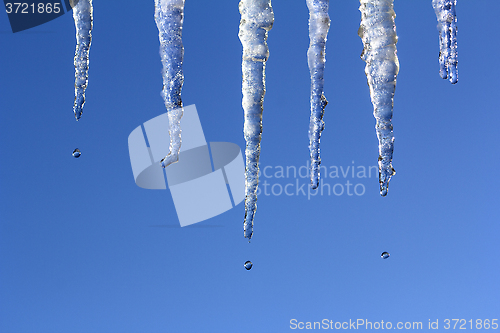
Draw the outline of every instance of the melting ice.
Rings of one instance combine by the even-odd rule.
[[[457,54],[457,22],[455,6],[456,8],[456,0],[433,0],[432,3],[437,17],[439,34],[440,51],[439,55],[440,75],[443,79],[449,78],[449,80],[452,84],[456,84],[458,80],[457,63],[458,65]]]
[[[256,210],[260,148],[262,129],[262,121],[263,103],[265,92],[265,67],[269,54],[267,43],[268,32],[272,27],[274,20],[274,15],[271,4],[271,0],[240,0],[239,7],[241,18],[239,32],[239,37],[243,47],[242,68],[242,105],[244,112],[244,135],[246,142],[245,199],[244,237],[251,239],[253,232],[253,222]]]
[[[376,119],[376,128],[379,144],[379,159],[378,157],[380,192],[382,196],[387,195],[389,182],[395,171],[392,166],[392,160],[394,139],[392,122],[393,108],[393,100],[396,84],[396,79],[399,69],[396,45],[397,41],[396,28],[394,19],[396,15],[393,9],[393,0],[360,0],[360,9],[362,16],[361,23],[358,33],[362,39],[364,47],[361,57],[366,63],[365,71],[370,91],[371,99],[374,109],[374,115]]]
[[[77,5],[73,9],[73,14],[76,30],[76,38],[77,42],[74,60],[75,72],[75,97],[73,109],[76,119],[79,120],[82,114],[85,101],[85,93],[88,82],[89,56],[89,51],[91,44],[93,20],[93,13],[92,0],[80,0]]]
[[[309,9],[309,33],[310,43],[308,51],[308,63],[310,71],[311,83],[310,110],[309,140],[310,160],[311,158],[310,173],[311,185],[313,189],[317,188],[319,184],[321,158],[320,157],[320,141],[321,133],[324,128],[324,120],[323,122],[324,109],[328,102],[327,101],[323,91],[324,83],[324,77],[326,45],[327,36],[330,24],[330,19],[328,14],[329,0],[307,0],[307,5]]]
[[[169,131],[170,139],[169,154],[161,160],[162,167],[165,167],[178,161],[178,157],[181,145],[181,134],[180,121],[183,115],[181,93],[184,77],[182,67],[184,51],[182,40],[183,15],[185,0],[155,0],[155,21],[159,31],[160,49],[161,60],[163,67],[162,71],[163,83],[162,97],[163,97],[169,121]]]

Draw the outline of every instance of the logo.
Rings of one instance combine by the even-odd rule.
[[[29,29],[48,22],[57,18],[64,14],[69,12],[78,4],[79,0],[44,0],[15,2],[8,0],[4,0],[6,10],[13,33]]]
[[[183,108],[183,115],[181,119],[182,141],[178,162],[170,165],[164,169],[160,164],[161,159],[169,153],[170,136],[168,131],[169,125],[167,112],[161,115],[149,120],[132,131],[128,138],[129,154],[135,182],[139,187],[147,189],[167,189],[167,183],[170,190],[181,227],[200,222],[223,213],[242,202],[244,198],[244,162],[240,147],[234,143],[224,142],[211,142],[207,144],[195,105],[191,105]]]

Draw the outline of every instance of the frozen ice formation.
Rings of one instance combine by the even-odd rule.
[[[181,145],[181,130],[180,123],[183,113],[181,95],[182,86],[184,81],[184,77],[182,67],[184,51],[182,40],[182,30],[185,0],[155,0],[155,21],[159,31],[160,49],[161,60],[163,67],[162,71],[163,83],[162,97],[163,97],[169,121],[170,146],[168,155],[161,160],[161,164],[164,168],[173,163],[177,162]]]
[[[244,135],[246,142],[245,197],[244,237],[251,239],[253,232],[253,222],[256,211],[260,149],[262,129],[262,116],[265,91],[265,68],[269,53],[267,42],[268,32],[272,27],[274,20],[274,15],[271,4],[271,0],[240,0],[239,7],[241,18],[239,32],[239,37],[243,47],[242,68],[242,105],[244,112]]]
[[[308,63],[310,71],[311,83],[310,108],[309,145],[311,163],[310,168],[310,173],[311,187],[315,190],[319,184],[321,157],[320,159],[320,141],[321,133],[324,128],[324,122],[323,120],[324,110],[328,102],[324,94],[324,77],[326,46],[327,35],[330,27],[330,19],[328,14],[329,0],[307,0],[307,5],[309,9],[309,31],[310,43],[308,51]]]
[[[74,60],[75,72],[75,97],[73,109],[76,120],[79,120],[83,112],[83,107],[85,103],[85,93],[88,82],[89,58],[89,50],[91,45],[93,21],[93,11],[92,0],[80,0],[77,5],[73,9],[73,14],[76,30],[76,38],[77,42]]]
[[[458,81],[458,75],[457,66],[458,62],[457,57],[457,31],[456,4],[456,0],[433,0],[432,4],[436,14],[438,23],[440,50],[439,57],[440,71],[439,71],[441,78],[446,79],[448,78],[452,84],[456,84]]]
[[[376,128],[379,144],[379,156],[378,160],[379,172],[380,193],[383,197],[387,195],[389,182],[395,171],[392,166],[392,161],[394,142],[392,119],[393,111],[393,101],[396,85],[396,79],[399,69],[399,65],[396,46],[397,40],[395,21],[395,13],[393,7],[393,0],[360,0],[360,9],[362,16],[361,23],[358,33],[362,39],[364,47],[361,57],[366,63],[365,72],[370,90],[371,99],[374,109],[374,116],[376,120]]]

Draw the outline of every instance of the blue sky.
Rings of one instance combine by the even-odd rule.
[[[87,98],[82,119],[77,123],[73,116],[75,28],[71,14],[15,35],[11,33],[6,13],[0,16],[0,222],[0,332],[290,332],[290,320],[312,322],[327,319],[336,322],[363,319],[373,322],[422,322],[426,329],[429,319],[444,329],[445,319],[475,320],[500,319],[498,189],[500,185],[498,71],[494,57],[499,53],[497,15],[500,5],[496,0],[458,1],[459,84],[453,85],[439,77],[437,21],[430,1],[395,1],[400,71],[397,81],[394,111],[395,150],[393,164],[397,173],[391,180],[388,197],[379,197],[378,176],[323,178],[332,187],[338,184],[362,184],[364,195],[317,195],[308,199],[307,195],[260,195],[252,243],[243,238],[243,204],[212,219],[180,229],[169,190],[146,190],[135,186],[128,154],[127,137],[134,128],[165,111],[160,92],[162,83],[158,36],[153,16],[154,2],[116,6],[109,1],[94,2],[94,27]],[[237,1],[186,1],[184,31],[185,54],[183,100],[185,105],[196,104],[207,141],[233,142],[244,148],[241,96],[241,46],[238,36],[239,15]],[[331,1],[325,79],[326,111],[321,153],[324,167],[376,166],[378,154],[371,103],[361,55],[362,43],[357,34],[360,18],[358,1]],[[308,13],[305,1],[274,1],[275,24],[269,35],[270,58],[268,62],[261,159],[261,167],[304,166],[308,158],[309,78],[306,56],[308,44]],[[307,184],[307,178],[262,178],[278,190],[289,184]],[[77,146],[83,154],[78,160],[70,155]],[[247,259],[255,264],[249,272],[242,266]],[[384,250],[392,255],[386,261],[379,257]]]

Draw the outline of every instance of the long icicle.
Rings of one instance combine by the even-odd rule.
[[[445,79],[449,78],[449,80],[452,84],[456,84],[458,81],[458,74],[457,67],[458,63],[457,56],[457,31],[456,4],[456,0],[433,0],[432,4],[436,14],[438,23],[440,50],[439,57],[440,71],[439,71],[441,78]]]
[[[268,32],[272,27],[274,20],[274,15],[271,4],[271,0],[240,0],[239,9],[241,16],[239,35],[240,40],[243,46],[242,69],[242,106],[244,110],[244,134],[246,142],[245,197],[244,237],[251,239],[253,232],[253,222],[256,210],[260,148],[262,129],[262,116],[265,91],[265,67],[269,54],[267,43]]]
[[[80,0],[77,5],[73,9],[73,14],[76,30],[76,38],[77,42],[74,59],[75,73],[75,96],[73,109],[75,117],[77,121],[81,118],[83,111],[83,107],[85,103],[85,93],[88,82],[89,58],[89,52],[92,38],[93,16],[93,11],[92,0]]]
[[[370,89],[371,100],[374,108],[374,115],[376,119],[376,128],[379,144],[379,156],[378,160],[379,172],[380,193],[383,197],[387,195],[389,182],[395,171],[392,166],[392,161],[394,140],[392,123],[393,107],[393,101],[396,85],[396,78],[399,71],[399,64],[396,47],[397,39],[395,21],[395,13],[393,7],[393,0],[360,0],[360,10],[362,14],[361,24],[358,33],[362,39],[364,47],[361,57],[366,63],[365,71]]]
[[[321,157],[320,156],[320,141],[321,133],[324,128],[324,122],[323,120],[324,110],[328,102],[324,94],[324,76],[327,34],[330,26],[330,19],[328,14],[329,0],[307,0],[307,4],[309,11],[309,31],[310,43],[308,51],[308,63],[310,71],[311,82],[310,111],[309,140],[310,159],[311,159],[310,172],[311,188],[316,189],[319,185]]]
[[[155,20],[159,33],[161,62],[163,66],[162,74],[163,80],[163,86],[162,95],[167,112],[169,123],[170,146],[168,155],[161,160],[161,165],[165,167],[178,161],[181,144],[181,130],[180,121],[183,115],[181,93],[184,77],[182,67],[184,51],[182,40],[182,30],[185,0],[155,0]]]

